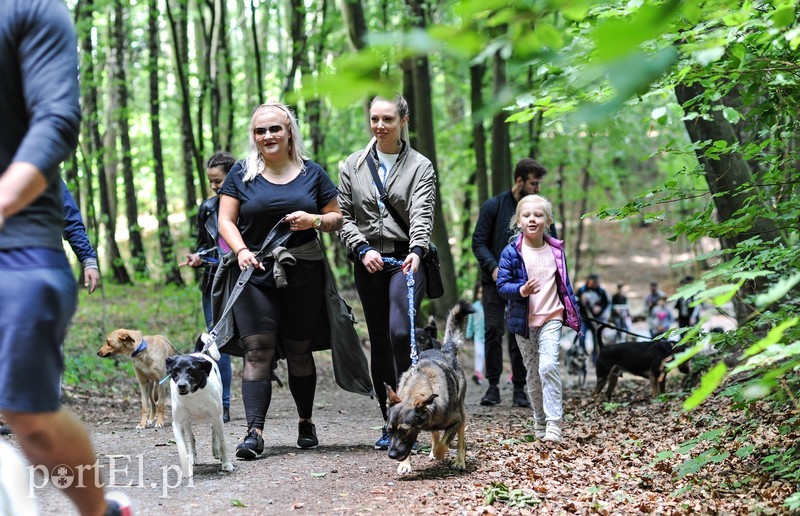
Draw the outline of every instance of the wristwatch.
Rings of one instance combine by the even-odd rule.
[[[320,216],[317,216],[313,219],[312,226],[314,229],[318,229],[321,225],[322,224],[322,220]]]

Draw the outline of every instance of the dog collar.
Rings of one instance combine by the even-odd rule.
[[[146,349],[147,349],[147,344],[144,338],[143,338],[141,342],[134,352],[131,355],[131,357],[135,357],[137,356]]]

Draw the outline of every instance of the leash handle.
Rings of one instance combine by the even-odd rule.
[[[414,296],[415,280],[413,272],[409,270],[408,272],[404,272],[406,279],[406,283],[408,290],[407,298],[408,300],[408,313],[410,320],[410,355],[412,366],[416,365],[418,362],[418,356],[416,344],[415,329],[415,321],[416,311],[414,305]],[[386,257],[382,256],[382,260],[387,264],[399,266],[402,271],[403,262],[391,257]]]

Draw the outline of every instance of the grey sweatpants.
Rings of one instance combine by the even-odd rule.
[[[532,403],[535,422],[541,425],[551,421],[560,423],[563,415],[562,400],[562,386],[559,369],[559,356],[562,321],[552,320],[539,327],[532,327],[528,339],[517,334],[517,340],[527,373],[527,392]]]

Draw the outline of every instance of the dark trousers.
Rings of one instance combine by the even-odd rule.
[[[370,340],[371,355],[370,362],[372,380],[384,420],[387,415],[385,382],[396,390],[399,377],[411,366],[410,349],[410,337],[411,321],[408,311],[408,292],[405,275],[399,266],[385,264],[381,272],[369,273],[360,261],[356,261],[354,268],[355,285],[362,303]],[[418,311],[425,293],[426,280],[422,264],[415,274],[415,285],[414,308]],[[402,261],[406,255],[390,255]]]
[[[503,351],[502,347],[503,337],[506,332],[505,314],[506,302],[498,293],[495,284],[482,284],[483,296],[482,300],[484,308],[486,377],[492,385],[499,383],[503,368]],[[510,357],[513,381],[515,388],[525,387],[526,383],[527,372],[514,334],[508,333],[508,351]]]

